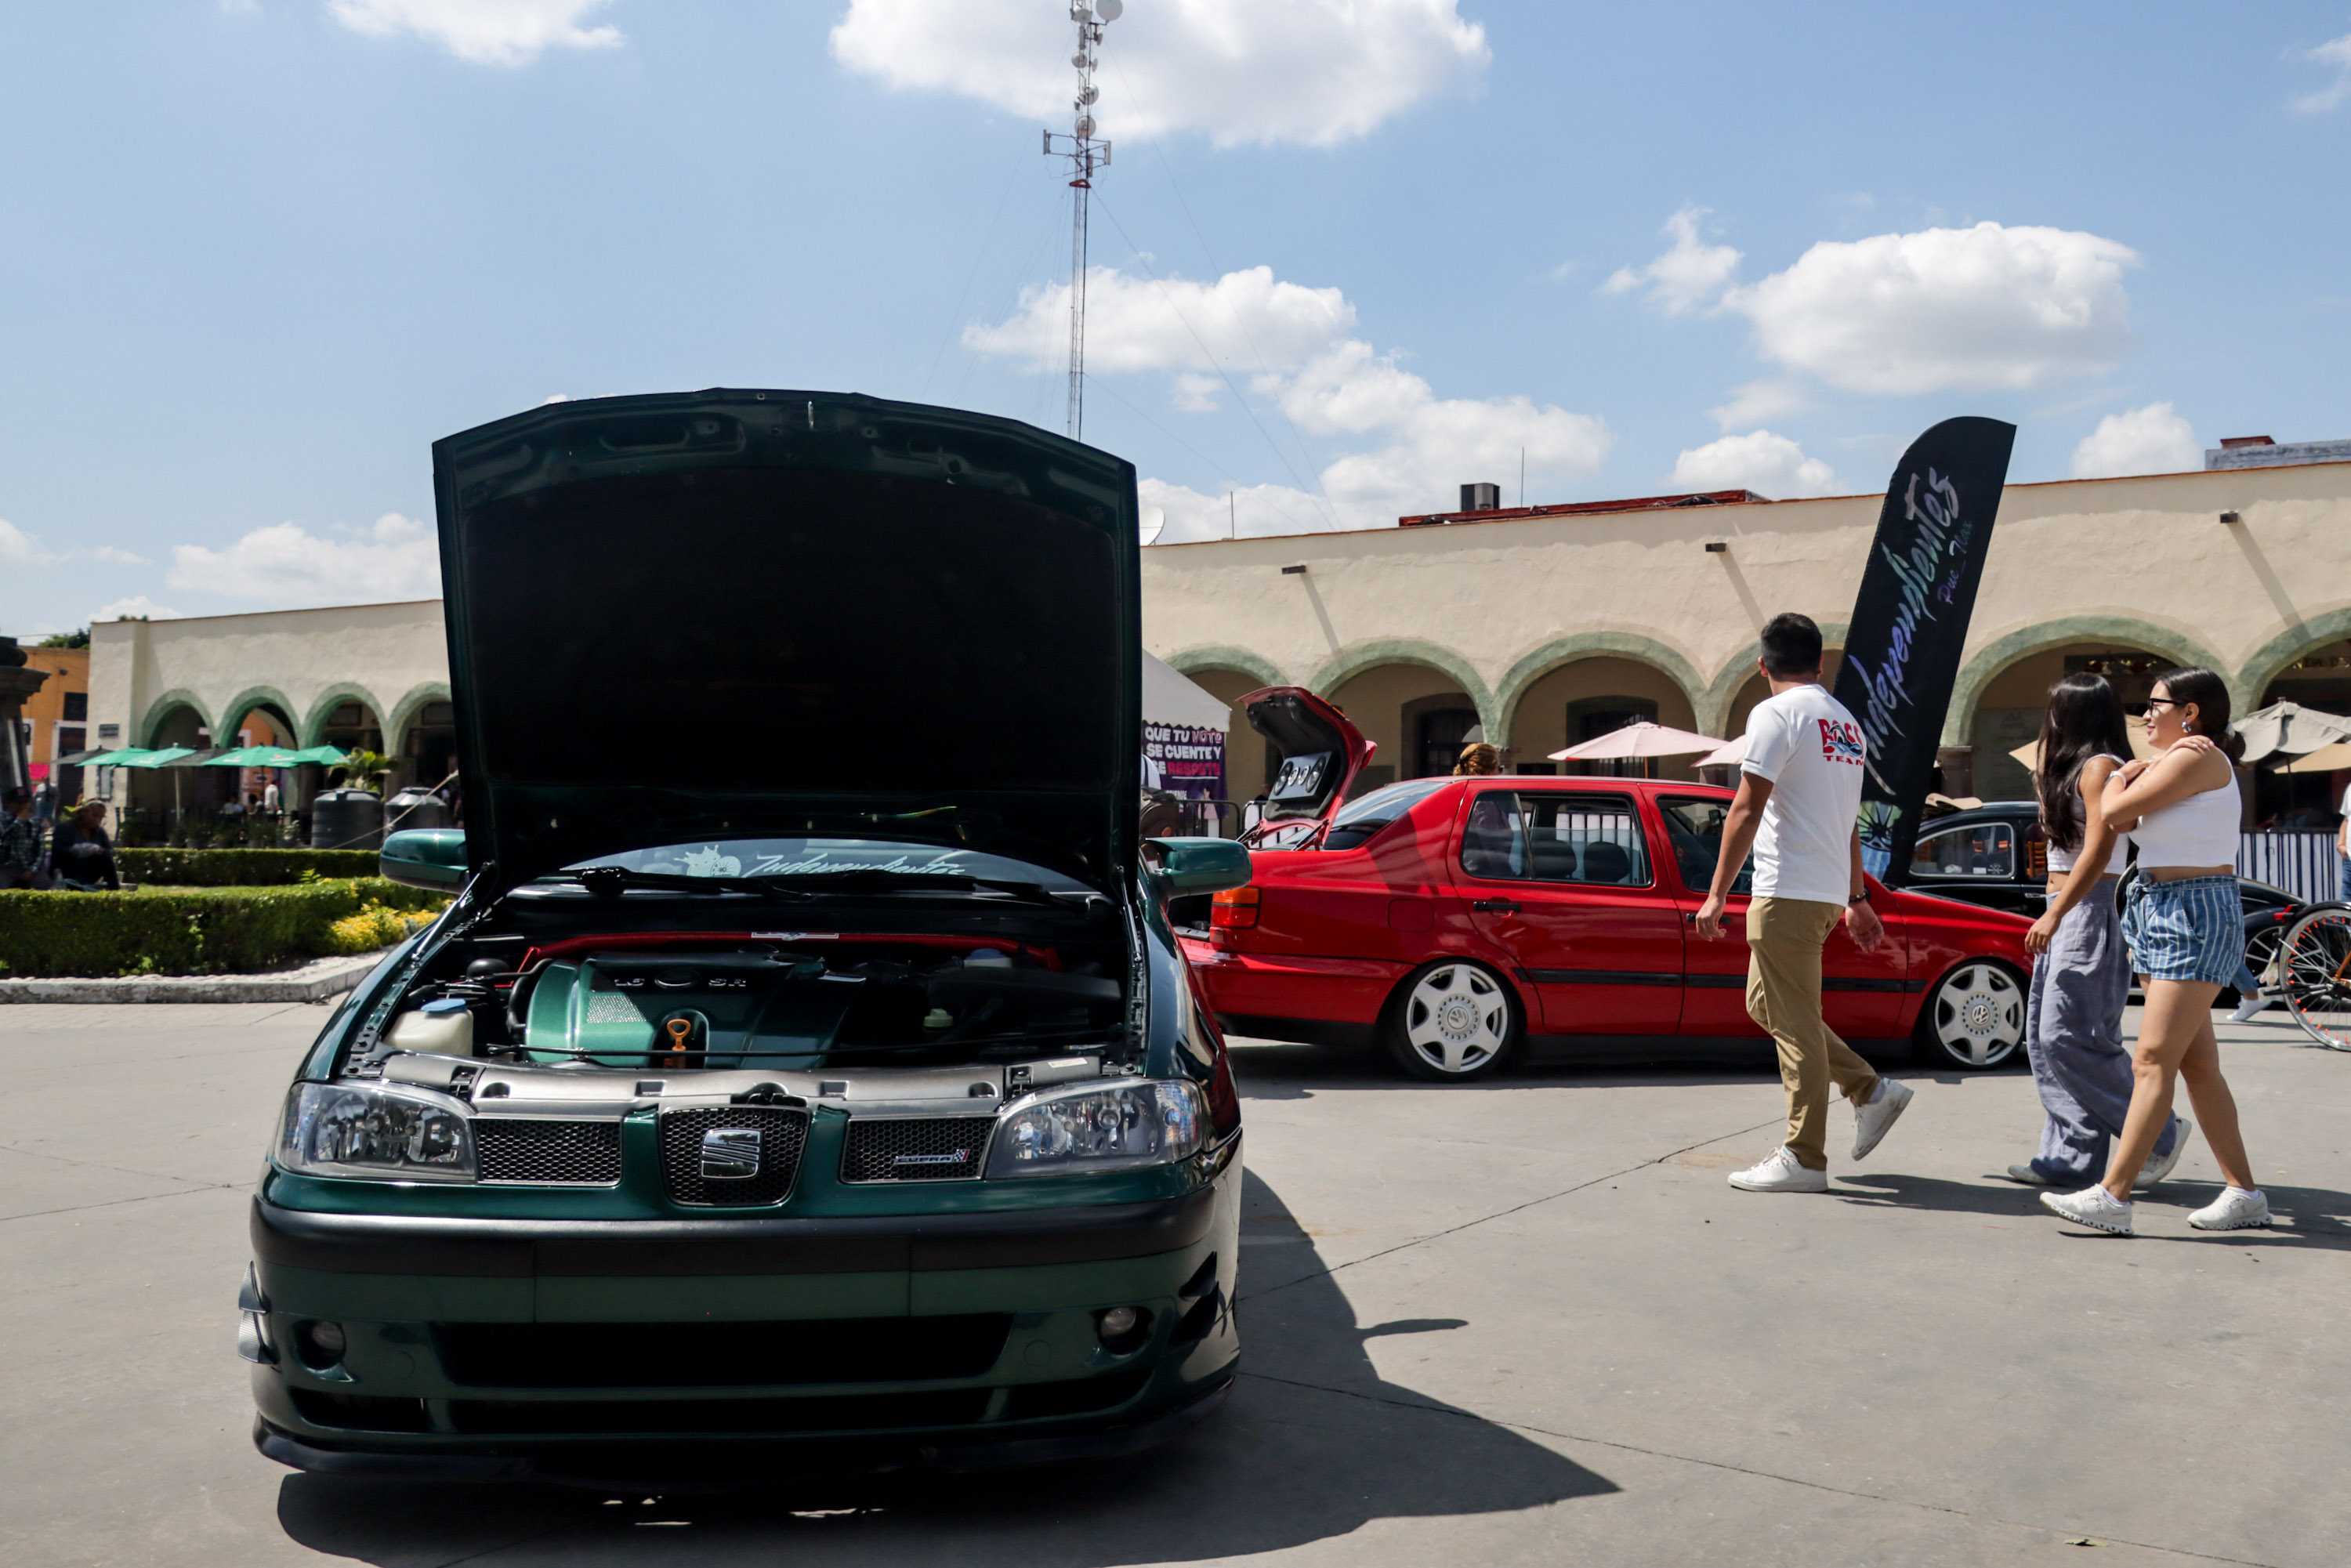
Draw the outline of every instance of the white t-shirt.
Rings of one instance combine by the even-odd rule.
[[[1844,904],[1852,894],[1851,843],[1857,819],[1865,775],[1865,744],[1861,729],[1850,713],[1819,685],[1805,685],[1759,704],[1750,716],[1743,770],[1773,784],[1755,841],[1753,895]]]

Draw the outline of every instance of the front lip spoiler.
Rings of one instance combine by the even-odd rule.
[[[719,1493],[770,1489],[779,1482],[804,1484],[913,1470],[965,1475],[1035,1465],[1126,1457],[1168,1443],[1220,1407],[1232,1387],[1235,1375],[1230,1372],[1176,1408],[1142,1420],[1092,1432],[938,1443],[914,1444],[859,1465],[778,1474],[757,1479],[715,1481],[691,1475],[623,1477],[567,1470],[561,1454],[480,1455],[319,1448],[257,1418],[252,1434],[256,1448],[266,1458],[307,1472],[408,1480],[546,1484],[608,1491],[642,1490],[648,1493]],[[697,1445],[680,1450],[686,1466],[707,1447]],[[568,1454],[593,1453],[593,1448],[570,1448]]]
[[[1213,1180],[1181,1197],[1145,1202],[917,1217],[844,1218],[734,1217],[720,1218],[575,1221],[335,1214],[287,1208],[255,1196],[249,1227],[254,1255],[265,1264],[324,1271],[476,1278],[723,1276],[946,1270],[1100,1262],[1157,1255],[1194,1246],[1208,1234],[1217,1200]]]

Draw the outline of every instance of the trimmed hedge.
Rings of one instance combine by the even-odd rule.
[[[207,887],[122,893],[0,892],[0,973],[15,977],[242,973],[332,952],[360,952],[401,939],[390,927],[411,927],[392,911],[437,911],[448,902],[442,894],[372,877],[278,887]]]
[[[125,883],[182,886],[269,886],[298,883],[307,871],[324,877],[372,878],[378,873],[378,852],[368,850],[248,849],[116,848],[117,869]]]

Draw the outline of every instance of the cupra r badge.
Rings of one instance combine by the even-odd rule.
[[[719,1127],[706,1130],[702,1138],[700,1173],[705,1180],[748,1179],[758,1175],[762,1134],[760,1129]]]

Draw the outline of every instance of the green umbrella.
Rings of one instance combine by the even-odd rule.
[[[132,760],[153,755],[150,749],[140,747],[126,747],[95,753],[85,758],[80,765],[87,767],[127,766]]]
[[[204,760],[200,766],[234,767],[264,766],[256,760],[256,754],[272,748],[256,746],[228,749]]]
[[[348,764],[349,755],[343,748],[322,745],[287,754],[291,761],[316,763],[325,766],[342,766]]]
[[[110,765],[150,769],[166,767],[181,758],[193,754],[193,748],[175,747],[141,752],[135,755],[129,751],[115,754]]]
[[[249,749],[253,754],[246,766],[273,768],[281,768],[296,766],[307,759],[303,753],[275,746],[259,746]]]

